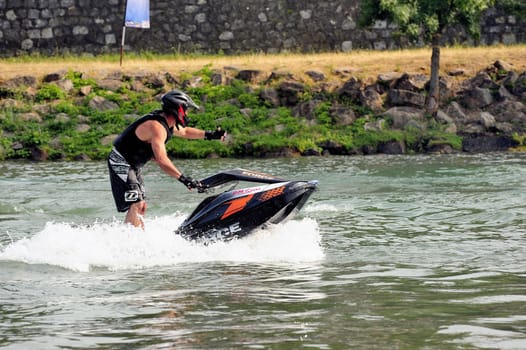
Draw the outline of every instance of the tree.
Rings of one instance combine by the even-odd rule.
[[[495,7],[509,14],[515,15],[520,18],[522,19],[526,18],[526,2],[519,0],[496,0],[495,3]]]
[[[432,47],[431,66],[431,76],[426,106],[427,113],[435,116],[438,110],[439,96],[440,45],[442,36],[447,27],[454,25],[462,25],[472,37],[478,38],[480,34],[480,22],[483,12],[494,4],[495,0],[362,0],[362,11],[360,21],[361,26],[371,25],[376,20],[388,20],[397,24],[402,35],[406,35],[413,39],[421,38]],[[511,3],[520,2],[524,0],[496,0]]]

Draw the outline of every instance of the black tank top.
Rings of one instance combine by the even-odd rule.
[[[153,157],[153,151],[150,143],[144,142],[137,137],[135,132],[138,126],[146,121],[153,120],[157,121],[163,125],[167,132],[167,136],[165,143],[169,141],[173,135],[173,128],[169,127],[164,116],[161,115],[161,109],[150,113],[136,120],[121,133],[115,140],[113,144],[115,148],[126,160],[130,165],[137,168],[141,167]]]

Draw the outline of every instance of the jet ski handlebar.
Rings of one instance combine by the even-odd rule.
[[[202,188],[199,189],[199,193],[206,192],[210,189],[230,182],[243,181],[249,182],[264,183],[268,184],[288,181],[288,180],[268,174],[244,169],[238,168],[230,170],[221,172],[211,176],[205,178],[201,180]]]

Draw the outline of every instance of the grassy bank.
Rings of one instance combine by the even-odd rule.
[[[203,110],[193,115],[192,124],[197,127],[210,130],[219,124],[233,136],[229,144],[201,141],[190,142],[176,138],[167,147],[171,155],[176,157],[239,156],[262,156],[319,153],[329,145],[335,145],[345,154],[359,153],[365,147],[375,148],[382,142],[394,141],[403,143],[411,150],[422,150],[423,145],[446,144],[460,150],[462,138],[446,130],[444,126],[430,119],[425,130],[414,128],[403,130],[390,129],[383,116],[336,92],[334,88],[353,76],[365,82],[374,82],[379,74],[391,72],[412,72],[428,74],[429,69],[430,51],[426,49],[393,51],[363,51],[348,53],[299,54],[223,56],[157,56],[145,54],[138,56],[125,55],[123,67],[119,67],[119,56],[42,58],[38,57],[25,57],[0,60],[0,83],[17,76],[30,75],[40,79],[47,74],[61,71],[66,72],[62,79],[72,82],[72,90],[65,91],[54,83],[38,82],[36,87],[3,88],[0,103],[0,159],[32,158],[59,159],[104,159],[110,150],[112,137],[119,133],[135,118],[160,107],[156,97],[168,88],[178,87],[184,80],[196,80],[197,84],[191,84],[184,89],[202,103]],[[276,82],[247,82],[235,79],[219,85],[213,82],[213,76],[217,70],[225,72],[225,66],[240,69],[256,69],[268,73],[277,71],[290,73],[298,81],[305,85],[305,89],[298,94],[299,104],[317,100],[309,120],[291,107],[272,105],[260,97],[265,88],[276,89]],[[442,51],[442,71],[463,70],[465,79],[490,65],[497,60],[504,60],[517,71],[526,71],[526,45],[509,47],[447,48]],[[155,87],[146,82],[140,89],[134,83],[134,75],[141,71],[154,72],[169,72],[179,82]],[[331,112],[333,106],[342,106],[352,112],[357,119],[351,123],[340,124]],[[121,73],[122,85],[116,89],[108,89],[99,84],[100,80],[116,72]],[[115,104],[116,108],[105,110],[94,109],[90,104],[94,97],[101,97]],[[322,72],[326,77],[321,88],[304,73],[310,70]],[[385,127],[367,129],[366,124],[378,125],[385,122]]]

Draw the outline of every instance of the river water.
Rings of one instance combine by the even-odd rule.
[[[0,172],[0,347],[7,349],[431,349],[526,349],[526,154],[415,156],[319,157],[291,159],[245,160],[219,159],[175,162],[186,174],[200,178],[225,169],[242,167],[296,179],[319,179],[320,186],[297,218],[242,240],[205,246],[186,242],[172,232],[204,197],[188,191],[150,165],[145,169],[149,204],[145,232],[125,227],[111,200],[105,162],[38,163],[1,162]]]

